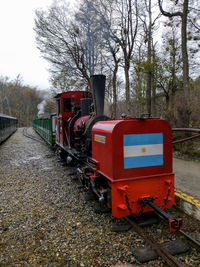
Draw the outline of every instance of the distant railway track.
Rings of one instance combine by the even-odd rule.
[[[178,259],[174,256],[168,252],[168,251],[163,245],[159,243],[146,231],[135,222],[129,218],[126,217],[125,219],[141,237],[144,238],[145,242],[165,261],[166,262],[168,266],[174,267],[175,266],[180,267],[189,266],[184,263],[183,263]],[[187,239],[192,246],[199,250],[200,250],[200,242],[194,239],[184,231],[183,230],[179,230],[179,231],[175,233],[180,234],[187,238]]]
[[[37,138],[37,137],[32,135],[28,133],[28,129],[29,128],[25,127],[23,129],[23,134],[24,136],[33,140],[41,143],[46,145],[46,142],[40,139],[41,138]]]

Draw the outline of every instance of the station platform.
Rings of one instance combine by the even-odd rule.
[[[191,216],[199,220],[200,220],[200,162],[189,161],[175,158],[173,160],[173,170],[175,174],[175,194],[176,200],[175,202],[177,207],[178,207],[186,213]]]

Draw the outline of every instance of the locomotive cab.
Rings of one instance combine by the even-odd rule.
[[[86,102],[91,104],[92,100],[92,95],[90,92],[80,91],[69,91],[71,92],[66,92],[59,94],[55,97],[57,105],[56,110],[57,115],[56,124],[56,143],[60,146],[64,148],[65,147],[72,147],[73,133],[73,127],[76,119],[77,119],[82,116],[80,111],[82,103],[86,100],[88,101]]]
[[[73,91],[61,93],[56,96],[57,107],[56,130],[56,144],[66,152],[71,157],[76,159],[81,160],[85,159],[87,161],[88,156],[91,156],[92,150],[92,128],[96,122],[100,121],[104,121],[109,119],[108,117],[103,115],[104,106],[105,84],[105,76],[101,75],[94,75],[94,79],[92,79],[93,97],[92,99],[92,93],[85,91]]]

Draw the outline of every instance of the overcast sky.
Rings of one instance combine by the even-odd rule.
[[[0,75],[7,76],[14,80],[19,73],[23,78],[23,84],[28,85],[35,86],[42,89],[46,89],[50,87],[48,80],[49,76],[47,71],[48,67],[48,63],[43,59],[42,59],[39,51],[36,46],[35,39],[35,33],[33,30],[34,24],[35,10],[39,8],[46,8],[53,3],[53,0],[0,0],[0,70]]]

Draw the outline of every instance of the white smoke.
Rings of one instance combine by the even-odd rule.
[[[42,102],[37,105],[38,111],[38,115],[37,113],[38,117],[42,115],[44,115],[44,110],[47,103],[46,100],[43,100]]]

